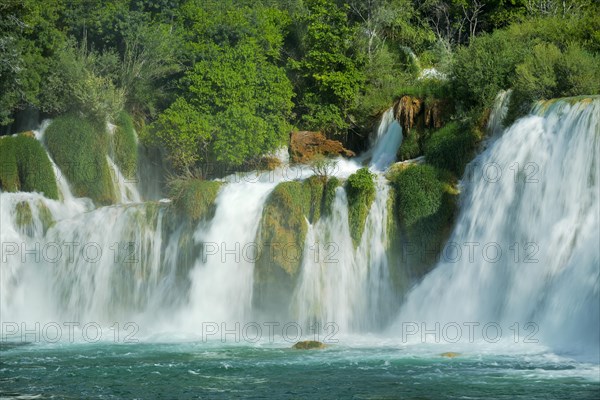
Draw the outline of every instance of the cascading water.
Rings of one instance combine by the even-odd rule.
[[[337,189],[331,216],[318,221],[315,225],[309,227],[305,246],[301,276],[293,298],[293,310],[299,322],[304,326],[323,326],[329,323],[335,323],[341,332],[354,332],[379,328],[390,315],[394,302],[388,268],[387,249],[387,205],[389,191],[385,182],[380,177],[376,197],[367,219],[364,232],[360,243],[356,249],[353,244],[348,223],[348,205],[345,191],[341,188]]]
[[[377,136],[373,148],[370,163],[371,167],[377,170],[382,171],[395,161],[397,152],[402,142],[402,129],[398,122],[394,116],[394,108],[392,107],[387,110],[382,116],[381,121],[377,130]]]
[[[476,160],[463,198],[462,211],[439,265],[411,292],[401,310],[396,333],[403,323],[424,321],[431,328],[436,323],[498,323],[504,330],[504,336],[512,336],[517,322],[522,327],[531,321],[530,332],[539,327],[535,337],[556,350],[577,352],[597,361],[600,331],[599,302],[600,185],[600,98],[558,100],[540,103],[532,114],[517,121]]]
[[[40,248],[41,259],[32,260],[33,253],[23,264],[20,251],[2,260],[2,320],[37,321],[94,321],[105,324],[133,319],[150,330],[198,332],[201,322],[242,322],[252,318],[252,297],[254,278],[255,241],[264,205],[270,193],[280,181],[304,179],[312,174],[307,168],[284,168],[271,173],[248,177],[233,176],[226,180],[217,197],[213,218],[198,222],[193,233],[173,226],[175,216],[159,203],[140,203],[140,196],[134,183],[127,183],[111,158],[107,156],[121,204],[95,209],[89,200],[73,198],[64,175],[55,166],[63,202],[48,200],[37,194],[17,193],[2,193],[3,223],[2,243],[16,243],[27,249]],[[391,315],[393,304],[388,276],[387,239],[388,186],[380,172],[393,162],[402,138],[401,130],[390,109],[383,115],[370,156],[370,169],[377,173],[377,194],[368,216],[360,243],[354,249],[348,224],[348,206],[344,189],[338,188],[331,215],[310,226],[305,243],[301,276],[293,298],[290,316],[303,323],[333,321],[348,332],[377,328]],[[33,222],[26,232],[18,226],[15,212],[16,204],[23,200],[30,204]],[[315,260],[309,247],[328,243],[335,247],[334,264],[323,263],[323,257]],[[362,166],[357,161],[338,160],[342,165],[336,175],[345,178]],[[44,226],[39,211],[40,207],[49,210],[52,222]],[[36,133],[38,140],[43,140],[46,121]]]
[[[305,243],[301,275],[292,300],[292,315],[304,326],[322,326],[333,323],[344,333],[378,329],[389,319],[395,304],[388,263],[388,210],[389,188],[386,180],[381,173],[394,162],[402,140],[402,129],[394,117],[394,111],[391,107],[382,116],[372,148],[357,160],[370,159],[369,169],[376,174],[376,196],[367,218],[363,235],[357,248],[353,246],[348,219],[348,202],[343,188],[337,189],[331,215],[310,226]],[[353,162],[340,170],[338,176],[345,177],[359,168],[360,164]]]
[[[244,181],[226,184],[217,197],[215,214],[210,223],[206,225],[200,224],[193,237],[201,247],[201,253],[196,262],[191,275],[190,304],[184,310],[181,324],[186,327],[198,330],[202,322],[243,322],[249,320],[252,298],[254,263],[256,256],[255,240],[264,204],[270,192],[276,185],[275,181],[266,177],[265,181],[250,182]]]

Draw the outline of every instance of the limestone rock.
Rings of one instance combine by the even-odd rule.
[[[441,353],[440,356],[450,358],[454,358],[460,356],[460,353],[452,352],[443,352],[445,353]]]
[[[317,341],[310,340],[306,341],[302,341],[298,342],[292,346],[293,349],[300,350],[324,349],[327,347],[324,343]]]
[[[316,155],[335,156],[342,155],[348,157],[353,157],[355,153],[343,147],[341,141],[327,139],[322,132],[299,131],[291,132],[290,143],[290,151],[291,161],[295,163],[306,163],[312,160]]]
[[[404,134],[408,133],[413,127],[417,121],[417,117],[421,112],[423,104],[422,100],[418,98],[405,95],[396,103],[394,111],[395,118],[399,122],[402,127]]]

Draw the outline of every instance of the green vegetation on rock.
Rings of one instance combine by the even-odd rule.
[[[16,158],[15,142],[12,137],[0,138],[0,157],[2,161],[0,163],[0,187],[3,191],[14,192],[19,191],[19,176]]]
[[[88,197],[98,204],[105,205],[115,203],[114,187],[111,172],[107,161],[108,147],[108,134],[104,128],[72,113],[55,119],[47,129],[44,138],[49,151],[55,161],[68,180],[75,195],[82,197]]]
[[[374,175],[366,168],[362,168],[349,177],[345,184],[348,201],[348,216],[351,236],[355,247],[359,244],[363,233],[365,224],[371,205],[375,198],[376,188],[374,180]]]
[[[445,169],[453,173],[457,176],[461,176],[467,163],[472,159],[478,139],[474,129],[465,126],[455,122],[451,122],[433,133],[428,139],[425,144],[425,158],[428,163],[438,168]]]
[[[411,130],[403,139],[397,155],[398,161],[405,161],[410,159],[414,159],[422,154],[421,147],[419,141],[420,136],[418,130]]]
[[[15,216],[17,225],[22,229],[29,232],[32,228],[34,220],[34,212],[37,212],[44,234],[51,225],[55,222],[51,213],[47,206],[40,200],[39,200],[34,203],[34,210],[28,201],[21,201],[15,205]]]
[[[17,225],[21,228],[25,228],[31,224],[33,220],[32,211],[29,203],[25,201],[20,201],[22,202],[17,203],[15,210],[16,210],[16,221]]]
[[[137,142],[133,122],[129,114],[122,110],[115,121],[116,127],[114,134],[114,161],[122,173],[127,178],[134,178],[137,171],[137,157],[138,159]]]
[[[339,181],[335,178],[328,179],[323,176],[313,176],[303,181],[289,181],[278,184],[269,196],[265,204],[258,234],[258,241],[260,249],[255,266],[255,280],[254,303],[261,309],[280,310],[282,304],[290,299],[289,294],[293,291],[299,274],[308,226],[308,222],[314,223],[327,214],[327,190],[334,190],[339,185]]]
[[[433,266],[444,242],[452,227],[458,193],[455,188],[455,183],[451,174],[427,165],[408,165],[398,169],[389,176],[395,195],[395,203],[400,232],[402,236],[403,257],[413,269],[421,274]]]
[[[406,168],[397,173],[397,175],[391,178],[397,198],[397,205],[400,219],[405,226],[409,227],[419,220],[433,214],[440,208],[443,189],[442,184],[437,177],[437,172],[434,167],[427,165],[414,165]]]
[[[327,182],[324,189],[323,200],[322,214],[325,216],[331,215],[332,210],[334,201],[336,196],[336,192],[337,188],[341,185],[341,181],[335,177],[330,177]]]
[[[181,178],[173,181],[169,184],[170,188],[170,195],[173,200],[174,205],[182,212],[184,216],[194,221],[202,219],[210,219],[214,212],[214,203],[222,183],[223,182],[205,180],[194,178]]]
[[[0,167],[0,189],[7,191],[41,192],[49,199],[58,199],[58,190],[54,170],[46,152],[40,143],[33,137],[28,134],[21,134],[16,136],[0,138],[0,155],[2,159]]]

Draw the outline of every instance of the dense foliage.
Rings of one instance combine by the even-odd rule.
[[[433,133],[427,141],[424,154],[428,163],[436,167],[447,170],[455,174],[455,176],[461,176],[467,163],[472,159],[477,141],[478,137],[472,128],[452,122]]]
[[[599,93],[600,7],[594,0],[549,0],[538,2],[523,0],[293,0],[279,1],[221,0],[154,0],[60,1],[10,0],[0,3],[0,126],[3,132],[13,133],[18,126],[19,111],[35,109],[49,118],[75,113],[98,125],[108,121],[129,131],[129,121],[123,122],[123,109],[132,117],[142,143],[163,148],[175,174],[191,172],[207,162],[238,168],[283,144],[292,128],[318,130],[352,143],[363,141],[376,116],[402,94],[449,99],[456,106],[450,119],[460,121],[466,132],[500,89],[514,88],[508,120],[521,116],[539,98]],[[405,159],[448,144],[446,140],[427,147],[425,137],[409,136],[399,155]],[[134,155],[117,148],[115,158],[128,177],[133,173],[133,161],[123,159]],[[436,68],[433,79],[422,79],[428,68]],[[461,169],[445,164],[439,166],[457,172]],[[119,138],[131,142],[130,134]]]

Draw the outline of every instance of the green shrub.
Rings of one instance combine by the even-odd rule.
[[[533,47],[532,51],[516,69],[516,78],[506,119],[504,124],[509,124],[522,115],[526,114],[531,108],[533,101],[560,97],[600,93],[600,57],[593,55],[576,44],[569,44],[563,53],[556,45],[549,43],[541,43]]]
[[[551,97],[561,97],[585,93],[590,95],[598,91],[597,58],[590,56],[600,49],[597,32],[600,28],[600,17],[593,11],[581,17],[556,17],[529,19],[521,23],[516,23],[505,29],[495,31],[491,34],[481,35],[471,40],[470,45],[461,47],[456,51],[450,74],[452,91],[460,106],[461,111],[465,112],[472,108],[480,109],[491,106],[497,93],[515,86],[524,90],[513,93],[512,108],[509,112],[512,120],[527,110],[532,99],[538,99],[537,95],[552,92]],[[531,89],[530,93],[526,92],[525,87]]]
[[[185,179],[181,178],[173,181],[169,184],[170,188],[170,195],[173,200],[174,205],[187,217],[195,221],[202,219],[210,219],[214,212],[214,203],[222,183],[217,181],[211,181],[194,178]]]
[[[348,201],[349,223],[351,236],[355,247],[359,244],[363,233],[365,224],[371,205],[375,198],[376,188],[374,180],[374,175],[366,168],[362,168],[349,177],[345,185]]]
[[[510,88],[516,65],[521,61],[528,50],[524,43],[516,41],[506,31],[497,31],[492,34],[485,34],[475,38],[468,47],[461,47],[456,51],[450,76],[453,93],[462,111],[468,110],[472,108],[482,108],[491,106],[497,93],[501,90]]]
[[[40,143],[33,137],[21,134],[16,136],[4,138],[0,140],[0,153],[2,156],[2,161],[0,177],[0,183],[3,190],[10,191],[39,192],[44,194],[47,198],[54,199],[58,199],[58,191],[55,174],[51,163],[46,152]]]
[[[114,161],[124,176],[128,178],[134,178],[137,171],[137,159],[138,155],[137,148],[137,142],[132,119],[125,111],[121,111],[118,116],[116,122],[116,127],[114,135]]]
[[[478,137],[474,129],[452,122],[432,134],[425,144],[425,155],[427,163],[439,168],[449,170],[457,176],[461,176],[467,163],[471,160],[478,140]]]
[[[82,197],[89,197],[95,202],[103,205],[115,203],[115,196],[111,173],[106,158],[108,151],[108,133],[100,125],[91,123],[85,119],[72,114],[56,118],[47,129],[45,135],[46,144],[50,153],[62,172],[67,178],[75,195]]]

